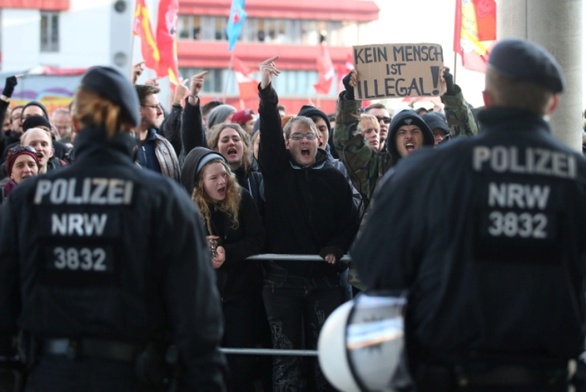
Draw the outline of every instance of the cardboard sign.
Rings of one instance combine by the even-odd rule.
[[[414,96],[440,96],[440,71],[444,63],[442,46],[438,44],[426,43],[418,44],[390,44],[353,46],[355,66],[359,78],[358,85],[355,89],[355,95],[357,99],[366,100],[379,99],[388,97],[392,98]]]

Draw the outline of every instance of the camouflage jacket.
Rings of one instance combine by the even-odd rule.
[[[472,136],[478,134],[478,125],[470,107],[464,98],[459,86],[455,85],[457,93],[454,95],[449,95],[445,94],[439,97],[444,105],[444,110],[450,130],[450,139],[459,136]]]
[[[333,137],[334,145],[340,159],[344,164],[355,187],[367,201],[371,200],[376,186],[386,171],[396,164],[387,150],[378,152],[373,149],[357,129],[360,116],[361,100],[347,100],[345,90],[339,96],[337,105],[335,129]],[[450,138],[461,136],[472,136],[478,134],[478,125],[470,108],[464,99],[461,90],[457,87],[458,93],[454,95],[442,95],[441,99],[445,106],[444,109],[450,129]]]
[[[390,154],[386,150],[381,152],[374,150],[364,138],[362,133],[356,132],[360,117],[360,111],[361,101],[357,100],[347,100],[345,91],[340,94],[337,105],[335,129],[333,138],[334,142],[334,146],[338,154],[339,158],[344,164],[355,188],[362,194],[365,200],[370,200],[379,179],[394,163]]]

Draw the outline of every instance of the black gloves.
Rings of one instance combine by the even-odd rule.
[[[344,77],[342,81],[346,91],[346,98],[349,100],[353,100],[355,99],[354,94],[354,89],[350,84],[351,74],[353,73],[349,73]]]
[[[5,86],[2,93],[5,97],[10,98],[13,92],[15,87],[17,84],[17,79],[14,75],[10,77],[6,78]]]
[[[459,87],[455,85],[453,80],[453,76],[449,71],[449,69],[446,69],[443,74],[444,79],[446,84],[446,95],[455,95],[460,92],[459,91]]]

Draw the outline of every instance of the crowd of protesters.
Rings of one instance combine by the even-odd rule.
[[[171,110],[167,114],[159,102],[156,81],[138,82],[142,69],[140,64],[134,67],[132,78],[136,92],[139,116],[136,126],[129,130],[133,140],[132,157],[136,166],[169,177],[182,186],[192,200],[204,229],[223,313],[222,347],[243,348],[316,349],[319,332],[328,316],[362,288],[359,277],[342,258],[351,247],[380,179],[401,159],[421,148],[433,148],[460,136],[472,136],[478,132],[478,125],[460,87],[453,82],[449,69],[444,68],[442,80],[444,110],[421,114],[409,109],[394,113],[379,102],[363,109],[352,88],[359,76],[354,70],[344,78],[344,91],[340,94],[336,114],[329,116],[317,107],[289,108],[286,114],[271,83],[280,74],[277,56],[260,63],[259,110],[241,109],[216,101],[202,106],[199,95],[205,82],[206,72],[193,75],[175,89]],[[10,98],[19,79],[14,76],[7,78],[0,100],[0,116],[3,126],[0,142],[3,202],[26,179],[75,164],[78,145],[76,140],[81,127],[75,101],[67,108],[60,108],[51,113],[39,102],[32,101],[23,106],[10,106]],[[335,391],[322,375],[316,359],[277,355],[268,360],[250,355],[227,355],[228,373],[226,384],[229,391]],[[250,256],[264,253],[290,255],[290,259],[282,258],[260,262],[246,259]],[[321,261],[296,261],[296,255],[313,255]]]

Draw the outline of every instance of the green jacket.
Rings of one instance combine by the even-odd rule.
[[[360,117],[360,112],[361,100],[347,100],[345,90],[340,95],[337,105],[335,129],[333,138],[334,142],[334,146],[338,154],[339,158],[344,164],[355,188],[361,193],[366,200],[370,200],[377,182],[387,170],[394,165],[392,158],[389,152],[385,150],[381,152],[375,151],[364,138],[362,133],[356,132]]]
[[[372,197],[379,180],[387,170],[396,164],[387,150],[378,152],[373,149],[357,129],[359,121],[361,100],[347,100],[345,90],[339,96],[337,105],[335,129],[333,137],[334,145],[340,159],[346,167],[355,188],[369,201]],[[451,138],[462,135],[471,136],[478,134],[478,126],[470,108],[464,99],[461,91],[458,86],[458,93],[454,95],[444,95],[440,97],[445,106],[444,110],[449,124]],[[388,139],[387,143],[394,142]]]

